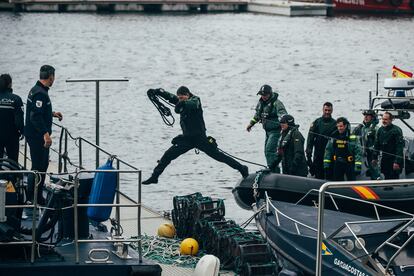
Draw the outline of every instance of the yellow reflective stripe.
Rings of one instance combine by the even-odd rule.
[[[326,159],[325,158],[324,163],[331,163],[333,161]]]
[[[362,162],[356,161],[355,164],[360,165],[362,165]]]
[[[250,121],[256,123],[257,123],[257,122],[254,118]]]
[[[352,139],[356,139],[356,135],[350,135],[350,137],[348,138]]]

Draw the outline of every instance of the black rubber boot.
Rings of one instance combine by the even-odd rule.
[[[157,177],[153,175],[146,180],[141,183],[144,185],[154,184],[158,183],[158,177]]]
[[[248,177],[249,173],[248,171],[248,167],[243,165],[240,170],[240,172],[243,178],[244,178]]]

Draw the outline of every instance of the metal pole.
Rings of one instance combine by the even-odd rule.
[[[74,206],[73,204],[74,212],[74,235],[76,262],[78,265],[79,261],[79,246],[78,239],[79,241],[78,232],[78,193],[79,177],[79,173],[77,173],[75,178],[74,195]]]
[[[82,138],[78,138],[79,144],[78,143],[79,153],[79,167],[82,168]]]
[[[376,77],[376,96],[378,96],[379,90],[378,85],[379,87],[379,75],[377,72]]]
[[[100,146],[99,145],[99,107],[99,80],[97,80],[96,83],[96,145]],[[99,166],[99,151],[97,147],[96,149],[96,168],[100,167]]]
[[[120,175],[121,174],[117,173],[116,194],[116,203],[119,204],[120,202]],[[119,224],[120,226],[120,207],[118,206],[116,206],[116,220]],[[118,226],[116,229],[116,236],[120,236],[120,230]],[[120,168],[120,163],[118,159],[117,161],[117,165],[116,166],[118,171]]]
[[[141,227],[141,189],[142,173],[140,170],[138,173],[138,209],[137,221],[138,237],[139,241],[138,242],[139,263],[142,263],[142,246]]]
[[[325,199],[325,193],[326,187],[328,187],[327,183],[323,184],[325,185],[322,185],[319,191],[319,199],[318,204],[319,202],[318,215],[318,232],[317,243],[316,264],[317,264],[316,271],[316,276],[322,275],[321,274],[322,253],[323,226],[324,220],[324,219],[323,215]]]
[[[36,172],[34,176],[34,182],[35,180],[34,187],[33,205],[32,220],[32,237],[31,256],[31,263],[34,263],[35,259],[35,246],[37,242],[36,241],[36,225],[37,205],[37,200],[38,200],[37,196],[38,186],[40,183],[38,172]]]

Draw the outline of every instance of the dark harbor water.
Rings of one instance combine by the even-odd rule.
[[[380,79],[390,76],[393,64],[407,70],[414,70],[414,17],[377,17],[293,18],[243,13],[162,15],[124,14],[117,15],[34,13],[20,14],[0,13],[0,72],[12,74],[15,93],[26,99],[28,91],[37,79],[39,67],[43,64],[52,64],[56,69],[56,82],[51,92],[54,109],[64,113],[63,124],[76,136],[83,136],[94,141],[95,131],[95,88],[93,84],[77,84],[64,82],[69,78],[129,77],[130,83],[109,83],[101,85],[101,145],[142,170],[144,178],[148,177],[156,162],[170,145],[170,140],[181,131],[177,123],[173,128],[165,126],[145,94],[149,88],[161,87],[173,92],[181,85],[186,85],[202,99],[208,134],[214,136],[222,149],[242,158],[265,164],[263,150],[264,132],[258,124],[250,134],[244,130],[253,114],[258,97],[256,93],[262,84],[267,83],[276,88],[289,113],[293,115],[305,136],[312,120],[319,115],[324,101],[334,102],[334,116],[346,116],[352,121],[361,121],[360,110],[368,106],[368,90],[375,90],[376,73],[380,73]],[[158,210],[171,209],[173,196],[197,192],[226,199],[227,216],[241,221],[251,214],[239,210],[230,191],[240,177],[238,172],[211,159],[201,152],[198,156],[191,150],[171,164],[160,178],[159,184],[143,187],[143,202]],[[128,181],[122,189],[136,199],[136,182]],[[249,165],[250,171],[258,170],[257,166]],[[71,159],[78,159],[75,152]]]

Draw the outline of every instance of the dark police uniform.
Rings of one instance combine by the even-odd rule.
[[[341,134],[338,132],[334,132],[333,137],[329,141],[326,147],[324,161],[324,168],[327,169],[333,168],[333,180],[338,181],[344,181],[344,175],[346,175],[348,181],[356,180],[356,174],[361,172],[362,161],[361,148],[359,141],[356,135],[349,135],[348,132]]]
[[[275,162],[277,158],[276,151],[280,135],[280,125],[279,120],[282,116],[288,114],[282,102],[278,98],[278,93],[272,92],[271,97],[267,101],[259,100],[257,105],[255,114],[250,123],[252,126],[258,122],[261,122],[264,129],[266,133],[265,144],[265,155],[268,167],[272,167],[272,171],[278,173],[280,172],[278,166],[274,167]]]
[[[323,160],[324,160],[325,149],[329,139],[329,137],[332,137],[332,133],[336,130],[336,121],[332,118],[328,118],[320,117],[313,122],[310,127],[307,140],[306,153],[309,162],[312,158],[312,151],[313,153],[313,160],[311,168],[311,174],[320,179],[325,179],[325,173]]]
[[[7,157],[17,162],[18,162],[19,146],[19,139],[23,132],[24,125],[23,114],[23,104],[21,99],[19,96],[12,93],[12,89],[8,88],[0,92],[0,158],[3,158],[5,148],[7,152]]]
[[[381,150],[382,154],[381,161],[381,171],[384,175],[385,179],[398,179],[401,172],[399,169],[399,171],[393,170],[393,163],[398,163],[401,170],[403,167],[403,155],[404,141],[402,131],[398,126],[392,124],[387,126],[382,126],[378,129],[376,138],[374,146],[375,151],[374,154],[374,159],[378,159],[378,154]]]
[[[277,162],[281,162],[279,161],[282,160],[282,166],[283,174],[286,174],[300,176],[307,176],[308,170],[304,150],[304,142],[305,140],[303,136],[299,131],[297,126],[289,126],[289,128],[281,133],[281,136],[279,140],[277,151],[278,155]]]
[[[44,140],[43,135],[48,132],[50,136],[52,132],[52,118],[53,120],[52,105],[48,93],[49,88],[45,86],[40,82],[38,81],[32,89],[30,90],[27,101],[26,121],[25,132],[26,139],[29,145],[32,165],[32,170],[36,170],[40,172],[46,172],[49,164],[49,148],[44,148]],[[29,175],[28,195],[28,199],[32,200],[34,189],[34,180],[32,175]],[[42,193],[45,177],[45,175],[42,175],[38,191],[39,202],[42,203]]]
[[[215,143],[213,143],[207,139],[205,124],[203,117],[203,112],[200,98],[191,94],[188,100],[180,102],[177,96],[158,88],[155,93],[175,105],[175,112],[180,114],[180,125],[184,134],[175,137],[172,141],[172,146],[167,150],[159,161],[158,165],[155,167],[151,178],[143,182],[143,184],[150,184],[155,182],[144,183],[151,179],[155,179],[157,180],[164,170],[170,163],[170,162],[191,149],[196,148],[204,152],[209,156],[218,161],[222,162],[239,171],[245,178],[248,174],[248,169],[232,158],[219,151]]]

